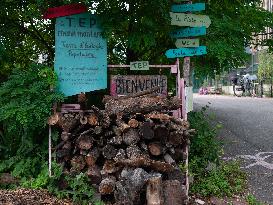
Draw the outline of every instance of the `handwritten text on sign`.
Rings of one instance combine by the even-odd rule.
[[[193,4],[184,4],[176,5],[172,5],[171,10],[173,12],[194,12],[201,11],[205,10],[205,3],[197,3]]]
[[[178,38],[189,37],[193,37],[197,36],[206,35],[206,27],[194,27],[192,28],[183,28],[176,30],[172,32],[171,32],[170,36],[173,38]]]
[[[56,41],[55,39],[56,50],[55,63],[54,67],[59,79],[59,88],[67,97],[75,94],[107,88],[107,59],[106,40],[102,36],[102,31],[99,27],[97,17],[88,13],[84,13],[70,16],[57,18],[56,24],[55,35]]]
[[[199,39],[177,39],[175,43],[175,44],[177,48],[190,47],[199,47]]]
[[[200,46],[196,48],[187,48],[171,49],[167,50],[165,54],[168,57],[166,58],[171,58],[186,57],[197,56],[207,54],[206,47],[207,46]]]
[[[134,62],[130,62],[130,70],[149,70],[149,62],[147,61],[138,61]]]
[[[151,88],[159,86],[160,88],[157,93],[166,96],[167,94],[167,77],[163,75],[113,75],[115,76],[111,76],[111,94],[112,96],[132,94],[151,89]]]
[[[196,27],[200,27],[204,26],[207,28],[210,26],[211,22],[209,16],[203,15],[190,14],[180,13],[174,13],[170,12],[171,21],[171,25],[183,26]]]

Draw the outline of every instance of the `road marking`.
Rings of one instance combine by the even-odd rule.
[[[265,160],[273,155],[273,152],[260,152],[255,155],[239,155],[237,156],[243,159],[250,160],[256,160],[256,162],[252,163],[245,167],[245,168],[249,168],[258,165],[256,166],[261,166],[268,169],[273,170],[273,163],[269,163],[265,161]],[[261,156],[261,155],[265,155],[266,156]]]

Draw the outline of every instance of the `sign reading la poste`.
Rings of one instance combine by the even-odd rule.
[[[81,92],[87,92],[107,88],[107,48],[106,41],[102,36],[102,30],[100,29],[98,20],[96,16],[88,13],[79,14],[57,18],[55,27],[55,63],[54,67],[58,76],[59,84],[57,88],[67,96],[75,95]]]

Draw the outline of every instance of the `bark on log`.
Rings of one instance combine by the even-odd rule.
[[[156,125],[154,129],[155,137],[155,139],[157,139],[164,143],[166,142],[169,136],[169,132],[168,128],[164,125]]]
[[[154,120],[157,120],[163,122],[169,122],[171,119],[173,117],[167,114],[161,113],[155,112],[157,113],[150,113],[145,115],[145,119],[146,118]]]
[[[139,133],[138,133],[136,129],[131,128],[123,134],[123,142],[127,145],[133,145],[138,143],[140,139]]]
[[[83,170],[86,164],[85,160],[83,156],[74,156],[71,160],[71,164],[72,168],[70,168],[74,171],[79,171]]]
[[[130,128],[130,126],[124,122],[121,118],[123,116],[119,115],[117,118],[116,123],[119,128],[121,131],[123,133],[129,130]]]
[[[175,180],[168,180],[163,182],[164,198],[164,205],[180,205],[185,204],[185,202],[187,199],[186,193],[186,189],[179,181]]]
[[[177,131],[173,131],[175,132],[171,132],[169,136],[168,142],[173,145],[176,146],[181,145],[184,141],[183,132]]]
[[[131,98],[119,100],[114,100],[112,99],[108,101],[105,105],[105,111],[111,115],[115,115],[119,113],[127,114],[138,113],[148,113],[154,111],[171,110],[175,110],[181,107],[181,101],[179,98],[175,97],[169,99],[157,96],[158,97],[143,97]]]
[[[88,168],[87,172],[87,176],[88,176],[91,182],[91,184],[99,184],[101,181],[102,180],[99,167],[95,165],[93,166]]]
[[[121,167],[116,165],[118,164],[114,161],[112,160],[106,160],[104,164],[101,172],[105,175],[106,174],[111,174],[116,172],[120,170],[121,168]]]
[[[154,131],[151,127],[151,123],[149,122],[144,122],[140,127],[139,132],[141,136],[145,139],[150,140],[154,138]]]
[[[126,157],[126,153],[125,150],[121,149],[119,149],[115,157],[114,156],[114,160],[115,162],[126,159],[127,155]]]
[[[149,151],[151,155],[156,156],[158,156],[162,154],[162,148],[160,144],[156,143],[150,143],[148,146]]]
[[[175,160],[170,156],[172,155],[166,154],[165,153],[164,158],[165,162],[169,164],[174,165],[176,164]]]
[[[106,144],[105,148],[104,146],[102,152],[103,156],[107,159],[112,159],[116,156],[117,152],[117,149],[113,146],[108,144],[107,146]]]
[[[147,205],[164,205],[164,201],[162,187],[162,181],[161,177],[153,177],[148,180],[148,182],[146,194]]]
[[[109,145],[110,144],[117,145],[121,145],[123,141],[123,140],[122,136],[116,136],[108,140]]]
[[[137,158],[143,155],[142,154],[142,153],[138,146],[134,145],[132,145],[126,148],[126,153],[129,159],[132,159]]]
[[[116,179],[115,178],[111,176],[112,177],[108,177],[102,180],[99,186],[99,191],[102,195],[109,194],[113,193],[115,188]]]
[[[70,139],[71,137],[71,133],[66,132],[62,132],[61,135],[61,139],[64,141],[66,141]]]

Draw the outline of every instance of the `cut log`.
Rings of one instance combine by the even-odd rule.
[[[156,156],[158,156],[162,154],[162,148],[160,144],[158,143],[150,143],[148,146],[149,151],[151,155]]]
[[[123,141],[123,140],[122,136],[116,136],[108,140],[109,145],[110,144],[117,145],[121,145]]]
[[[56,113],[52,115],[51,115],[48,120],[48,124],[51,125],[56,125],[60,119],[60,113]]]
[[[103,132],[103,130],[101,126],[96,126],[94,129],[94,134],[99,135]]]
[[[71,133],[65,132],[63,131],[61,134],[61,139],[64,141],[66,141],[70,139],[71,135]]]
[[[85,160],[83,156],[74,156],[71,160],[71,164],[72,168],[70,168],[74,171],[79,171],[83,170],[86,164]]]
[[[163,182],[164,198],[164,205],[179,205],[186,204],[187,198],[185,185],[184,187],[179,181],[175,180],[168,180]]]
[[[129,159],[121,160],[116,163],[120,164],[124,166],[135,167],[145,167],[150,168],[156,171],[166,173],[166,172],[170,172],[174,170],[174,167],[171,165],[167,163],[159,161],[152,160],[146,157],[138,157],[140,158]]]
[[[132,128],[137,128],[139,124],[139,122],[135,119],[130,119],[128,123],[128,125]]]
[[[102,180],[99,186],[99,191],[102,195],[109,194],[113,193],[114,192],[116,180],[115,177],[111,176],[112,177],[108,177]]]
[[[127,155],[126,157],[126,153],[125,150],[121,149],[119,149],[115,157],[114,156],[114,160],[115,162],[126,159]]]
[[[148,180],[146,195],[147,205],[164,205],[164,201],[162,187],[162,181],[161,177],[153,177]]]
[[[161,113],[157,113],[157,112],[155,113],[150,113],[145,115],[145,118],[152,119],[152,120],[156,120],[164,122],[169,122],[172,117],[173,116],[171,116],[167,114]]]
[[[175,132],[171,132],[169,136],[169,140],[168,138],[169,143],[175,146],[181,145],[184,141],[183,134],[183,132],[177,131],[173,131]]]
[[[104,157],[104,158],[108,159],[112,159],[116,156],[117,152],[117,150],[114,146],[107,144],[109,145],[104,146],[102,152],[102,153]]]
[[[120,129],[122,133],[128,131],[130,128],[130,126],[124,122],[121,118],[123,116],[119,115],[117,118],[116,123],[119,128]]]
[[[134,145],[132,145],[126,148],[126,153],[129,159],[139,158],[139,157],[143,155],[141,151],[138,146]]]
[[[87,155],[85,158],[87,166],[90,167],[94,166],[100,154],[98,149],[97,148],[93,148]]]
[[[102,180],[99,168],[97,168],[99,167],[95,165],[91,167],[88,167],[88,169],[86,173],[89,178],[91,182],[91,184],[99,184],[101,181]]]
[[[164,125],[156,125],[154,129],[155,137],[155,139],[157,139],[164,143],[167,141],[169,135],[169,131],[167,127]]]
[[[112,129],[116,136],[121,136],[122,135],[122,131],[119,127],[115,126],[113,126]]]
[[[140,135],[145,139],[150,140],[154,138],[154,131],[151,126],[151,123],[149,122],[145,122],[140,126],[139,131]]]
[[[77,140],[77,145],[80,149],[87,150],[91,149],[93,145],[94,140],[91,136],[87,135],[84,135],[80,136]]]
[[[178,125],[182,126],[184,130],[189,129],[190,126],[188,121],[185,120],[180,118],[171,118],[171,122],[172,121]]]
[[[106,174],[111,174],[116,172],[120,170],[121,168],[121,166],[117,166],[117,163],[115,161],[111,160],[106,160],[104,164],[101,172],[105,175]]]
[[[88,120],[86,116],[84,116],[80,118],[80,122],[82,125],[86,125],[88,122]]]
[[[136,129],[131,128],[123,134],[123,142],[127,145],[133,145],[138,143],[140,139],[139,133],[138,133]]]
[[[105,111],[110,115],[116,115],[119,113],[127,114],[138,113],[148,113],[154,111],[171,110],[175,110],[179,108],[181,108],[181,101],[179,98],[175,97],[169,99],[162,97],[158,96],[156,97],[140,97],[116,100],[112,99],[108,100],[105,105]]]
[[[98,116],[94,113],[92,113],[88,115],[87,120],[89,125],[93,126],[97,126],[99,122]]]

